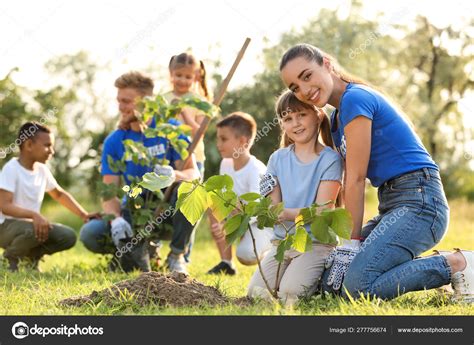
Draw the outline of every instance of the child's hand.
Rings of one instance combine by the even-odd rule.
[[[81,217],[84,223],[85,223],[91,220],[92,219],[101,219],[102,217],[101,213],[99,212],[94,212],[90,213],[87,213],[85,214]]]
[[[37,212],[33,217],[32,219],[33,221],[33,225],[36,239],[41,243],[45,242],[48,238],[49,232],[51,225],[47,219]]]

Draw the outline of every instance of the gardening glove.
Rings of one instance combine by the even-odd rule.
[[[133,232],[131,227],[129,223],[123,218],[121,217],[116,217],[111,223],[111,236],[114,243],[117,248],[120,248],[120,241],[127,238],[131,238],[133,236]]]
[[[335,291],[340,289],[345,275],[351,262],[352,262],[355,256],[359,253],[360,249],[360,240],[343,240],[342,245],[338,247],[330,254],[326,260],[325,264],[325,268],[330,270],[329,277],[328,275],[327,285],[332,287]]]
[[[277,180],[269,173],[264,173],[266,174],[262,175],[259,183],[259,188],[260,194],[264,197],[268,195],[272,192],[274,188],[277,184]]]
[[[175,171],[173,168],[173,167],[167,165],[165,166],[158,164],[156,164],[154,168],[154,171],[157,175],[170,177],[173,181],[173,183],[176,179],[176,176]]]

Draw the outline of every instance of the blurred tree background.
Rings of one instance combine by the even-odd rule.
[[[288,48],[297,43],[305,42],[319,47],[334,56],[347,71],[366,80],[372,85],[388,94],[404,111],[413,123],[425,146],[440,166],[446,191],[449,197],[465,197],[474,201],[474,176],[472,168],[472,153],[466,149],[474,138],[472,129],[464,128],[459,101],[474,89],[474,43],[473,38],[474,22],[468,23],[466,27],[436,27],[424,17],[418,17],[412,25],[391,25],[381,17],[369,21],[361,16],[362,6],[355,0],[347,17],[340,18],[337,10],[322,10],[310,21],[300,28],[284,34],[276,45],[267,47],[262,53],[263,65],[262,72],[256,75],[252,83],[229,91],[221,106],[224,115],[238,110],[248,112],[256,118],[260,132],[252,153],[265,162],[279,144],[279,127],[275,126],[273,110],[275,99],[284,88],[278,72],[279,59]],[[29,90],[15,84],[12,78],[15,68],[0,81],[0,124],[2,131],[0,147],[5,148],[14,142],[19,125],[27,120],[38,120],[47,112],[54,108],[56,118],[48,124],[57,132],[56,155],[51,164],[58,181],[65,187],[81,184],[93,191],[95,181],[99,176],[98,169],[102,143],[108,133],[115,127],[116,119],[107,114],[107,102],[115,102],[101,97],[95,91],[96,74],[107,68],[91,61],[87,53],[80,52],[73,55],[64,55],[52,59],[44,66],[58,85],[45,90]],[[218,173],[220,158],[215,145],[215,122],[205,136],[206,150],[206,177]],[[220,63],[215,61],[213,79],[217,86],[223,78],[217,71]],[[0,160],[0,168],[13,154],[9,154]],[[162,66],[160,75],[166,75],[166,66]]]

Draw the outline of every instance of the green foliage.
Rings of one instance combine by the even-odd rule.
[[[174,182],[172,178],[168,176],[164,176],[158,175],[154,172],[150,172],[143,175],[142,180],[137,184],[153,192],[157,192],[162,190],[163,189],[168,187]]]
[[[148,139],[159,136],[167,139],[171,145],[167,145],[162,159],[159,159],[145,147],[143,143],[130,140],[124,140],[125,153],[120,160],[115,160],[110,156],[106,157],[111,170],[117,173],[124,173],[126,169],[126,162],[131,161],[135,164],[143,166],[152,167],[158,164],[165,166],[171,163],[165,158],[171,146],[180,154],[182,161],[188,157],[188,142],[182,138],[190,134],[190,127],[185,125],[176,125],[169,122],[181,112],[184,107],[195,107],[208,116],[215,116],[218,110],[215,106],[197,98],[187,98],[171,105],[167,103],[163,96],[158,95],[154,97],[147,97],[141,100],[139,107],[141,113],[137,113],[137,117],[147,124],[154,121],[155,127],[145,127],[144,134]],[[127,177],[132,183],[123,187],[123,191],[127,194],[127,208],[131,211],[134,228],[141,227],[153,219],[155,208],[164,204],[162,190],[170,186],[174,181],[171,177],[158,175],[153,171],[138,178]],[[183,183],[180,189],[185,195],[190,194],[190,190],[194,191],[193,196],[196,200],[187,200],[181,195],[176,203],[185,210],[189,216],[191,223],[195,224],[204,212],[211,204],[217,215],[224,214],[230,208],[228,204],[211,200],[202,186],[191,183]],[[109,200],[115,190],[103,186],[103,187]],[[230,197],[229,192],[225,192],[222,197]],[[142,188],[147,189],[145,193]],[[185,188],[190,188],[189,192]]]
[[[194,225],[202,216],[207,209],[209,208],[210,204],[210,199],[204,187],[200,184],[198,180],[192,182],[188,182],[184,181],[180,186],[178,190],[178,200],[176,205],[176,209],[178,209],[183,213],[190,223]]]
[[[274,227],[277,223],[286,229],[286,237],[279,244],[275,258],[279,263],[283,262],[285,251],[291,248],[301,252],[311,251],[313,241],[303,225],[310,224],[312,233],[321,243],[337,243],[336,234],[343,238],[350,238],[352,223],[349,213],[343,209],[327,209],[320,211],[321,206],[325,206],[331,202],[321,205],[314,205],[302,209],[293,226],[287,228],[284,222],[279,220],[279,216],[284,209],[284,203],[272,204],[270,197],[262,197],[256,193],[246,193],[239,197],[231,190],[233,183],[232,178],[227,175],[213,176],[203,183],[198,180],[182,183],[178,190],[178,199],[175,210],[180,210],[190,223],[195,224],[204,214],[209,207],[216,218],[220,221],[224,220],[224,229],[226,233],[226,240],[229,245],[237,241],[249,230],[253,239],[253,231],[249,224],[252,217],[257,217],[258,231],[266,227]],[[267,285],[271,295],[276,296],[276,292]],[[266,283],[263,272],[261,273]]]

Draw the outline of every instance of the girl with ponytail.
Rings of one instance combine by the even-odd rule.
[[[279,217],[287,229],[291,227],[301,208],[307,207],[315,203],[324,204],[328,201],[335,201],[340,190],[343,170],[341,157],[332,149],[332,141],[329,130],[329,122],[326,114],[314,106],[299,101],[292,92],[288,91],[280,96],[276,104],[276,112],[282,129],[282,141],[281,148],[272,154],[267,165],[267,172],[262,178],[260,191],[263,196],[269,195],[275,205],[283,201],[285,207]],[[264,275],[271,286],[277,286],[279,297],[287,304],[293,304],[298,298],[312,293],[324,270],[324,263],[337,243],[321,244],[313,236],[308,225],[305,229],[313,239],[312,250],[304,253],[291,249],[286,251],[280,273],[277,279],[278,263],[275,258],[279,242],[286,237],[285,227],[277,225],[274,229],[271,251],[265,256],[261,264]],[[264,282],[258,269],[252,277],[248,291],[250,297],[268,297]],[[334,203],[323,206],[327,208],[334,208]]]
[[[196,96],[208,100],[210,97],[207,85],[206,70],[204,64],[201,60],[197,60],[191,53],[183,53],[172,56],[169,63],[170,80],[172,85],[172,90],[163,95],[167,101],[171,103],[174,101],[183,97]],[[199,114],[197,110],[189,108],[185,108],[179,116],[178,120],[191,127],[193,136],[199,128],[201,123],[204,118],[204,115]],[[204,142],[201,140],[195,150],[196,161],[202,177],[204,174],[204,163],[205,159],[204,150]]]

